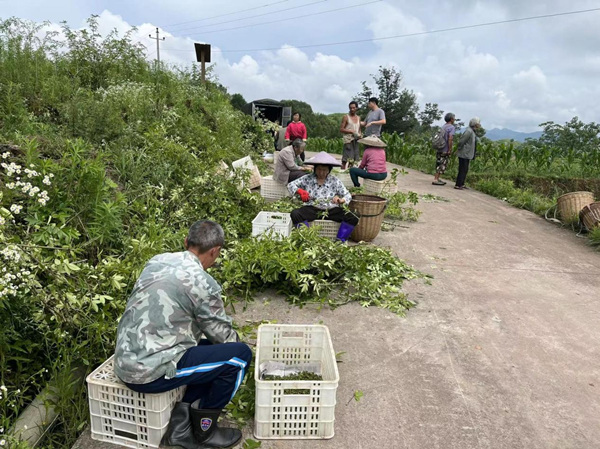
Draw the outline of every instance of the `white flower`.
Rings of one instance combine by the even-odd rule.
[[[24,169],[24,171],[27,175],[28,178],[40,176],[38,172],[34,170]]]
[[[45,176],[42,181],[43,184],[47,185],[51,185],[51,182],[49,176]]]
[[[38,203],[42,205],[43,206],[45,206],[47,202],[47,200],[43,198],[38,198]]]
[[[2,159],[8,159],[6,158],[10,157],[10,152],[6,152],[2,154]]]
[[[55,177],[54,176],[54,174],[50,173],[48,176],[51,178]]]
[[[19,214],[21,212],[22,208],[22,206],[20,205],[14,204],[10,206],[10,211],[15,214]]]
[[[0,226],[2,226],[6,223],[5,219],[1,216],[0,217]]]
[[[11,182],[10,182],[6,184],[6,187],[11,190],[15,188],[15,183]]]
[[[6,443],[7,442],[3,439],[1,440],[0,441],[0,446],[4,446]]]
[[[5,392],[7,392],[7,387],[5,385],[1,385],[0,387],[0,391],[1,390]]]

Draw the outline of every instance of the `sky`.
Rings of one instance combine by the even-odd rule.
[[[477,115],[485,128],[506,128],[526,132],[539,130],[539,124],[546,121],[565,122],[576,116],[585,122],[600,121],[600,53],[600,10],[486,26],[470,27],[479,24],[598,8],[600,0],[543,1],[501,0],[478,1],[328,0],[170,0],[118,0],[52,0],[0,0],[0,18],[17,17],[38,22],[49,21],[54,29],[64,20],[73,28],[85,27],[85,20],[93,14],[99,15],[100,30],[105,33],[115,28],[121,32],[137,27],[134,37],[147,47],[148,60],[156,59],[156,42],[148,36],[158,27],[165,40],[160,42],[160,59],[170,64],[189,65],[195,63],[194,42],[212,44],[213,72],[230,93],[240,93],[248,100],[265,98],[302,100],[310,104],[316,112],[346,112],[348,103],[361,89],[361,81],[370,81],[380,66],[394,67],[403,73],[403,87],[414,91],[421,108],[427,103],[437,103],[442,111],[454,113],[465,122]],[[323,45],[348,41],[362,41],[340,45]],[[389,37],[415,33],[424,34],[394,38]],[[438,31],[458,27],[468,27],[459,30]]]

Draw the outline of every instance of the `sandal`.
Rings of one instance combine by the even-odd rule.
[[[454,189],[463,190],[466,188],[463,186],[454,186]]]
[[[438,180],[439,181],[434,181],[433,180],[432,185],[435,185],[442,186],[446,184],[446,182]]]

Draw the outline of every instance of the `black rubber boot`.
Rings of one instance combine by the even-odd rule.
[[[166,432],[161,441],[161,446],[168,447],[177,447],[187,449],[198,449],[202,448],[198,444],[194,436],[193,427],[190,418],[190,403],[179,402],[175,406],[171,414],[171,417]]]
[[[199,446],[206,449],[213,448],[220,448],[222,449],[234,447],[242,438],[242,433],[240,430],[231,428],[221,428],[217,426],[217,423],[221,410],[209,409],[199,409],[200,399],[192,404],[190,408],[191,412],[191,419],[195,438]]]

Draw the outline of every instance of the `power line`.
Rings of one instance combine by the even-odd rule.
[[[167,25],[165,27],[173,27],[186,24],[204,21],[227,16],[233,15],[245,12],[261,9],[275,5],[288,2],[291,0],[283,0],[273,3],[267,4],[260,6],[232,12],[218,15],[201,19],[194,20]]]
[[[340,8],[336,8],[324,11],[297,16],[293,18],[273,20],[274,21],[269,21],[235,27],[227,28],[216,30],[212,30],[206,31],[202,33],[196,33],[184,34],[180,37],[189,36],[202,35],[210,33],[215,33],[240,29],[262,25],[276,23],[281,23],[286,20],[299,19],[334,12],[344,11],[353,8],[365,6],[370,4],[382,2],[384,0],[372,0],[374,1],[347,6]]]
[[[320,0],[298,6],[289,8],[282,9],[275,11],[245,17],[226,21],[208,24],[204,26],[213,26],[242,21],[243,20],[251,19],[252,18],[261,17],[291,10],[303,8],[317,4],[322,3],[329,1],[330,0]],[[185,28],[176,31],[179,32],[198,29],[201,27],[191,27],[189,28]]]
[[[510,23],[562,16],[580,14],[584,13],[600,11],[600,8],[594,8],[590,9],[558,13],[534,16],[512,19],[455,27],[405,34],[384,37],[326,43],[302,45],[280,48],[245,49],[229,50],[216,49],[212,52],[228,53],[245,52],[273,51],[320,47],[342,45],[388,40],[409,37],[454,31],[482,27]]]

